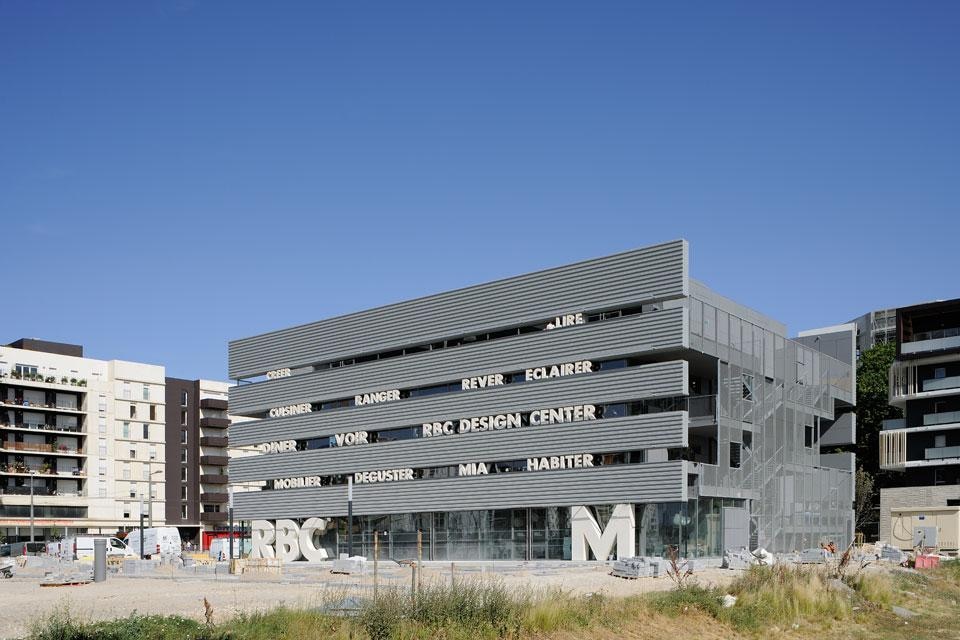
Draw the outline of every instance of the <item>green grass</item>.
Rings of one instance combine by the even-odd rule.
[[[29,636],[30,640],[281,640],[322,638],[332,640],[424,640],[438,638],[449,640],[478,640],[500,638],[581,638],[598,632],[608,638],[648,631],[656,621],[657,636],[677,640],[696,637],[702,628],[717,637],[765,637],[773,628],[788,629],[794,637],[821,640],[844,637],[871,639],[960,637],[960,618],[956,615],[960,594],[960,562],[946,562],[938,570],[919,573],[864,570],[844,580],[854,591],[853,595],[831,587],[823,568],[784,566],[750,568],[724,589],[693,584],[674,590],[614,599],[600,595],[578,596],[558,590],[509,589],[496,580],[463,580],[454,585],[427,583],[414,599],[406,589],[382,588],[376,601],[368,600],[351,617],[328,613],[344,595],[331,593],[316,609],[278,609],[239,616],[210,625],[177,616],[132,616],[107,622],[85,622],[64,609],[38,622]],[[922,614],[909,622],[909,628],[889,610],[896,603]],[[720,603],[727,592],[738,597],[735,606],[726,608]]]

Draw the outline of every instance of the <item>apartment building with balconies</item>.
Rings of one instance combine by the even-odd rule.
[[[903,410],[903,418],[885,421],[880,438],[880,468],[901,472],[893,487],[881,489],[881,539],[890,540],[894,526],[890,514],[900,508],[960,506],[960,298],[900,308],[897,312],[897,356],[890,370],[889,403]]]
[[[28,540],[32,520],[35,539],[51,538],[77,531],[108,533],[137,526],[142,498],[147,513],[153,505],[154,523],[163,522],[163,510],[149,498],[151,484],[158,500],[162,500],[163,475],[154,473],[163,468],[162,442],[164,367],[116,360],[107,361],[83,357],[83,346],[24,338],[0,348],[0,530],[9,541]]]

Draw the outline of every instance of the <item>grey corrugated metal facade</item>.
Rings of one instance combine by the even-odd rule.
[[[344,551],[347,476],[389,469],[413,469],[411,479],[356,484],[353,510],[361,521],[360,542],[364,526],[429,531],[431,557],[454,559],[502,552],[452,544],[467,511],[491,539],[518,540],[510,557],[569,557],[567,509],[581,505],[593,508],[601,525],[612,504],[635,504],[640,552],[661,553],[663,544],[680,543],[687,555],[714,555],[722,548],[720,514],[723,506],[749,510],[752,542],[780,552],[814,545],[828,539],[844,544],[852,540],[852,460],[820,456],[818,436],[854,404],[851,367],[786,338],[783,325],[717,295],[688,277],[688,243],[676,241],[230,342],[229,372],[242,382],[230,391],[231,413],[259,419],[231,426],[231,447],[295,440],[297,449],[233,459],[228,473],[233,482],[264,482],[263,490],[235,494],[235,513],[240,519],[327,518],[337,521],[332,551]],[[458,419],[515,414],[521,427],[457,433]],[[534,471],[530,459],[592,454],[595,466]],[[589,406],[597,417],[536,424],[531,411]],[[527,381],[526,370],[586,362],[585,370]],[[462,389],[461,380],[500,374],[501,382],[481,388]],[[354,396],[391,390],[390,401],[357,405]],[[424,425],[453,423],[453,433],[425,438]],[[317,486],[285,488],[274,480],[313,477]],[[298,415],[271,418],[271,409],[310,406]],[[360,431],[368,441],[346,446],[337,436]],[[468,476],[461,465],[488,465],[490,474]],[[550,326],[556,317],[577,316],[568,326]],[[266,379],[266,373],[290,369],[285,377]]]

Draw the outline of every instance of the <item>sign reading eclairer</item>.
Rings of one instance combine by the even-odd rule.
[[[594,372],[592,361],[585,360],[527,369],[523,372],[525,381],[547,379]],[[505,385],[505,374],[495,373],[461,379],[461,390],[477,389]]]
[[[577,313],[575,314],[567,314],[555,317],[551,322],[546,325],[547,330],[585,324],[585,320],[582,313]]]

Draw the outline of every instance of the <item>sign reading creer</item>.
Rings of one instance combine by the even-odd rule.
[[[281,368],[274,370],[268,371],[266,374],[267,379],[269,380],[287,377],[291,377],[292,373],[290,368]]]

